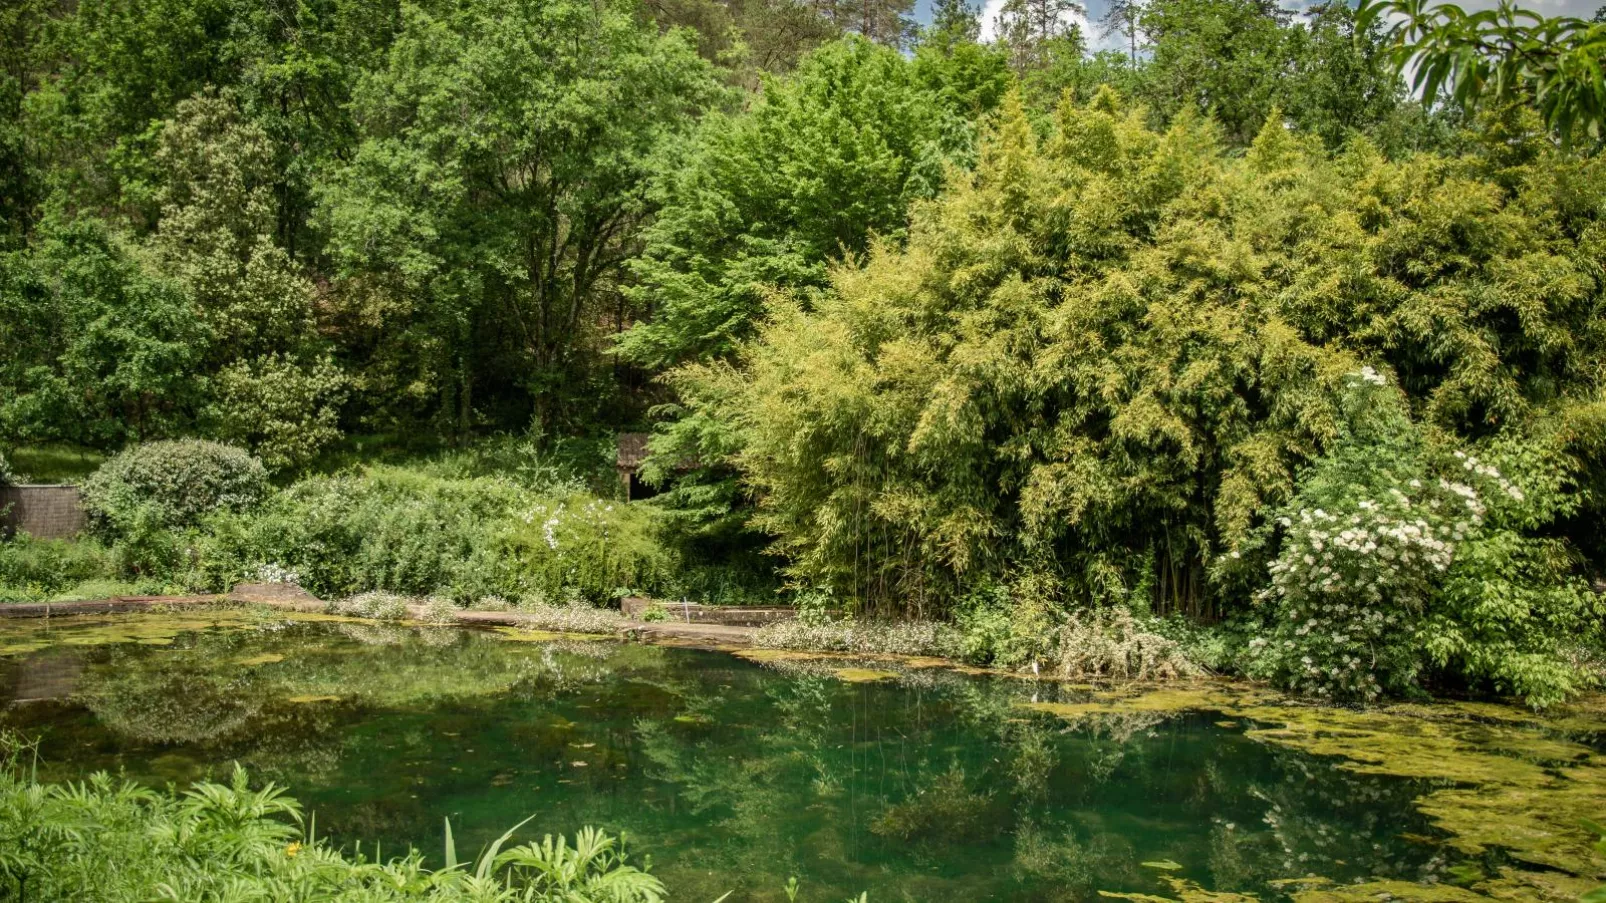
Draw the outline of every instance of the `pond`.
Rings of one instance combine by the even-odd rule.
[[[1212,892],[1277,897],[1416,886],[1499,885],[1536,900],[1583,885],[1598,865],[1567,813],[1602,807],[1599,713],[1586,710],[1554,724],[1495,707],[1364,713],[1300,709],[1218,686],[1120,695],[958,669],[930,661],[733,653],[514,631],[377,625],[323,617],[221,611],[180,615],[0,622],[0,727],[42,738],[43,778],[68,779],[99,768],[155,785],[224,777],[237,761],[257,779],[286,784],[333,840],[399,854],[411,842],[437,861],[446,817],[463,848],[475,849],[533,813],[531,832],[569,833],[586,824],[623,832],[678,900],[781,900],[787,879],[799,878],[803,900],[835,901],[868,890],[872,901],[1057,901],[1144,894],[1186,899]],[[1544,841],[1513,846],[1477,834],[1505,791],[1545,810],[1505,820],[1555,818]]]

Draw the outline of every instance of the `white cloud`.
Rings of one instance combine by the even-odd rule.
[[[1521,0],[1518,5],[1548,17],[1569,16],[1589,19],[1606,0]],[[1108,0],[1085,0],[1090,14],[1073,19],[1081,26],[1089,48],[1093,50],[1124,48],[1125,42],[1121,35],[1101,36],[1097,21],[1102,18]],[[996,37],[995,30],[996,20],[1005,0],[986,0],[979,17],[982,41],[991,41]],[[1493,8],[1499,0],[1460,0],[1459,5],[1470,11]],[[1281,5],[1292,12],[1301,12],[1317,0],[1284,0]]]
[[[997,18],[1007,0],[986,0],[979,15],[980,31],[980,41],[991,42],[997,38],[996,30]],[[1086,14],[1071,12],[1063,15],[1061,21],[1065,23],[1073,23],[1077,25],[1090,45],[1097,39],[1097,35]]]

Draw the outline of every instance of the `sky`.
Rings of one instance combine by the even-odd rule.
[[[1548,17],[1565,16],[1589,18],[1606,0],[1525,0],[1516,5]],[[1122,47],[1122,38],[1118,35],[1104,37],[1098,24],[1108,7],[1108,0],[1083,0],[1087,8],[1087,15],[1078,19],[1091,46],[1097,49]],[[993,23],[1005,0],[986,0],[980,17],[984,39],[992,36]],[[917,0],[915,18],[921,25],[931,22],[934,0]],[[1462,0],[1459,4],[1463,9],[1470,10],[1493,8],[1497,0]],[[1307,2],[1283,2],[1286,8],[1297,10],[1311,4]]]

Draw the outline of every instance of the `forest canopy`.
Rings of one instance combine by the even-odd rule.
[[[1028,631],[1035,613],[1114,604],[1199,618],[1337,619],[1320,651],[1304,632],[1263,653],[1254,667],[1286,683],[1356,697],[1402,688],[1433,667],[1547,700],[1569,692],[1564,645],[1599,629],[1599,601],[1585,588],[1603,569],[1606,180],[1600,156],[1602,24],[1499,11],[1469,17],[1411,3],[1321,4],[1297,13],[1265,0],[1117,0],[1095,34],[1069,0],[1007,0],[986,32],[966,0],[942,0],[924,26],[904,0],[17,0],[0,17],[0,450],[51,443],[109,452],[174,437],[216,440],[250,451],[281,483],[319,473],[341,449],[444,446],[504,433],[543,443],[653,430],[644,476],[661,488],[658,520],[698,557],[765,551],[791,587],[863,612],[965,619],[1003,607]],[[1384,633],[1408,642],[1352,682],[1353,637]]]

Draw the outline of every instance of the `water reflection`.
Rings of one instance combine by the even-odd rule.
[[[810,899],[838,899],[868,888],[875,900],[1094,900],[1100,891],[1158,893],[1170,877],[1215,890],[1278,896],[1288,878],[1435,878],[1453,862],[1412,804],[1421,782],[1353,773],[1324,760],[1247,739],[1242,726],[1208,713],[1111,712],[1068,721],[1022,708],[1029,700],[1076,700],[1078,692],[1055,685],[837,659],[771,661],[762,666],[717,653],[582,640],[373,625],[271,623],[247,630],[182,632],[165,645],[114,644],[39,651],[10,661],[0,695],[13,700],[3,723],[44,736],[43,755],[58,778],[104,767],[157,783],[224,774],[233,761],[292,788],[336,837],[434,846],[443,814],[462,827],[460,843],[478,844],[535,811],[541,831],[596,824],[627,831],[682,898],[777,900],[787,876],[800,875]]]

